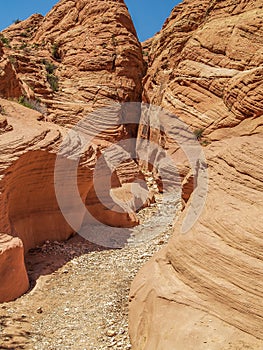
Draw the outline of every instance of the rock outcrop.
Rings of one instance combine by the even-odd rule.
[[[148,69],[144,82],[144,102],[156,104],[171,111],[190,126],[193,131],[202,130],[203,138],[208,140],[219,140],[226,136],[245,134],[250,133],[249,125],[253,124],[253,119],[262,114],[262,65],[263,61],[262,42],[262,5],[260,1],[213,1],[190,1],[185,1],[174,9],[161,31],[154,38],[147,42],[144,51],[148,60]]]
[[[1,232],[8,233],[1,236],[1,278],[0,301],[9,301],[21,295],[28,287],[28,280],[23,259],[25,252],[49,239],[52,240],[56,239],[60,240],[67,239],[73,232],[61,213],[56,198],[54,183],[54,165],[59,144],[66,131],[61,128],[50,123],[37,121],[42,116],[40,113],[20,105],[18,103],[0,99],[0,103],[5,115],[5,131],[0,137],[1,160],[1,177],[0,186],[1,190],[0,203],[1,213],[0,222]],[[82,167],[79,176],[81,177],[79,189],[84,200],[92,183],[91,168]]]
[[[207,148],[206,154],[209,172],[209,189],[204,210],[198,221],[186,235],[181,234],[181,227],[185,214],[177,221],[174,235],[166,247],[149,262],[140,272],[133,283],[130,296],[130,333],[134,349],[174,349],[175,345],[179,349],[191,349],[194,343],[195,349],[238,349],[246,346],[252,349],[260,349],[262,338],[262,281],[261,276],[263,267],[262,258],[262,203],[262,134],[257,135],[231,138],[227,140],[215,142]],[[189,209],[190,202],[185,210]]]
[[[262,259],[262,191],[263,104],[262,93],[263,47],[262,43],[263,17],[262,3],[258,1],[186,1],[175,8],[161,31],[144,45],[144,57],[148,64],[148,70],[144,82],[144,100],[148,103],[157,104],[170,111],[191,128],[204,148],[209,174],[209,185],[207,197],[197,199],[206,203],[200,218],[188,233],[182,235],[181,226],[192,204],[191,173],[187,175],[184,183],[190,182],[185,197],[188,204],[176,223],[174,234],[167,246],[150,260],[139,273],[132,285],[130,296],[130,334],[134,349],[261,349],[263,336],[262,281],[263,264]],[[163,146],[176,158],[180,156],[177,145],[167,138]],[[152,141],[160,140],[160,134],[149,130],[148,135]],[[181,173],[187,174],[185,165]]]
[[[0,230],[4,242],[9,241],[1,249],[0,257],[2,266],[0,272],[1,285],[0,292],[0,301],[9,301],[21,295],[29,287],[23,262],[23,253],[47,240],[65,240],[80,227],[84,214],[74,202],[71,181],[75,173],[72,167],[72,156],[76,153],[81,155],[77,171],[77,184],[82,206],[87,207],[96,219],[110,225],[131,227],[139,223],[132,208],[127,213],[113,201],[104,208],[94,193],[93,171],[97,160],[108,146],[124,138],[128,139],[136,137],[140,110],[133,114],[135,124],[126,122],[122,102],[140,101],[142,92],[142,79],[145,69],[141,47],[128,11],[123,1],[69,1],[61,0],[46,16],[34,15],[24,21],[15,23],[0,34],[0,106],[0,147],[1,151],[0,178],[0,207],[1,211]],[[77,225],[72,228],[62,214],[55,187],[54,168],[61,143],[70,128],[89,115],[89,118],[77,129],[90,140],[87,145],[83,145],[82,139],[77,135],[68,140],[64,154],[65,161],[59,175],[63,183],[60,189],[65,197],[72,198],[72,203],[66,203],[77,216]],[[136,163],[132,158],[133,146],[126,150],[131,155],[114,170],[112,183],[113,189],[123,198],[122,191],[127,192],[126,184],[142,176]],[[89,114],[101,107],[114,103],[108,114]],[[7,274],[7,261],[14,267],[11,274]],[[111,170],[105,163],[104,174],[111,176]],[[109,193],[102,193],[105,197],[109,198]]]
[[[98,107],[104,106],[114,101],[124,102],[141,100],[142,86],[142,79],[145,69],[142,57],[142,51],[131,18],[123,1],[79,1],[72,1],[62,0],[43,18],[39,15],[35,15],[25,21],[13,25],[1,33],[8,42],[7,52],[28,95],[38,97],[46,107],[50,119],[59,124],[66,125],[72,125]]]
[[[1,278],[0,291],[0,303],[13,300],[27,291],[29,284],[28,278],[24,263],[24,255],[23,244],[21,240],[17,237],[9,236],[5,234],[0,234],[0,274]]]

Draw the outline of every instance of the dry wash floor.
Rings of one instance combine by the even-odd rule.
[[[156,237],[140,245],[127,247],[115,250],[105,250],[86,241],[78,235],[64,243],[52,242],[47,242],[43,247],[32,250],[27,257],[27,264],[32,286],[31,290],[25,295],[13,302],[0,305],[0,349],[49,349],[60,350],[72,349],[91,350],[112,348],[125,350],[131,348],[128,335],[128,295],[131,282],[142,265],[157,251],[165,244],[172,230],[172,225],[163,220],[169,220],[169,215],[161,218],[156,214],[150,223],[135,228],[136,232],[155,232]],[[162,198],[158,199],[156,204],[142,210],[140,214],[145,220],[155,212]],[[167,210],[175,212],[177,203],[167,203]]]

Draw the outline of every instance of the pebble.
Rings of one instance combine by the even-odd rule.
[[[117,332],[113,330],[107,330],[106,335],[109,337],[113,337],[117,335]]]

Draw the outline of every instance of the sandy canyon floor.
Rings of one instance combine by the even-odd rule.
[[[139,216],[143,224],[134,228],[135,233],[151,231],[154,235],[153,239],[140,244],[131,244],[121,249],[106,249],[89,242],[77,235],[65,242],[46,242],[43,246],[31,250],[26,257],[26,262],[31,284],[30,292],[13,302],[5,303],[0,306],[0,349],[105,349],[109,348],[120,349],[131,349],[128,332],[128,298],[130,285],[136,274],[143,264],[157,251],[165,245],[172,232],[172,224],[169,220],[169,215],[160,216],[156,214],[162,200],[161,196],[157,196],[156,203],[140,211]],[[166,210],[175,211],[180,206],[179,202],[166,203]]]

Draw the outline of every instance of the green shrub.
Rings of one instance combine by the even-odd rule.
[[[46,112],[46,106],[41,103],[40,99],[35,99],[37,100],[31,99],[29,99],[23,95],[18,99],[18,102],[25,107],[35,110],[41,113],[41,114],[45,114]]]
[[[17,24],[21,22],[21,20],[19,19],[17,19],[12,22],[15,24]]]
[[[112,45],[116,47],[118,44],[116,37],[117,36],[113,34],[111,40],[112,38]]]
[[[207,140],[203,140],[202,142],[201,140],[201,145],[203,146],[207,146],[212,142],[210,142]]]
[[[48,73],[47,76],[47,80],[49,83],[53,91],[58,91],[58,78],[55,74],[51,73],[52,74]]]
[[[33,43],[32,46],[32,48],[37,49],[39,48],[39,44],[37,43]]]
[[[203,135],[204,129],[195,129],[197,130],[193,130],[195,131],[193,132],[197,140],[200,141]]]
[[[45,68],[48,74],[53,74],[56,68],[56,67],[52,62],[46,61],[45,59],[42,61],[45,66]]]
[[[25,37],[25,38],[29,37],[29,33],[26,31],[22,31],[24,32],[21,32],[20,36]]]
[[[1,34],[0,35],[0,39],[3,44],[7,47],[11,47],[10,44],[10,40],[7,38],[3,36],[5,35]]]
[[[30,101],[30,100],[26,98],[26,97],[22,95],[23,96],[20,96],[18,100],[19,104],[20,104],[28,108],[33,109],[34,109],[33,105]]]
[[[3,106],[0,105],[0,114],[5,115],[6,113],[6,112]]]
[[[22,42],[22,43],[19,48],[21,50],[25,49],[27,47],[27,43],[26,42]]]
[[[55,60],[59,60],[61,58],[59,52],[59,45],[58,43],[54,43],[52,46],[51,50],[51,54],[52,56]]]
[[[54,73],[57,67],[51,62],[48,61],[44,59],[43,58],[42,62],[45,66],[45,67],[47,73],[46,78],[47,76],[47,81],[48,81],[53,91],[58,91],[58,78]]]
[[[15,56],[10,55],[9,57],[8,55],[9,62],[14,66],[16,66],[17,62],[17,60]]]

